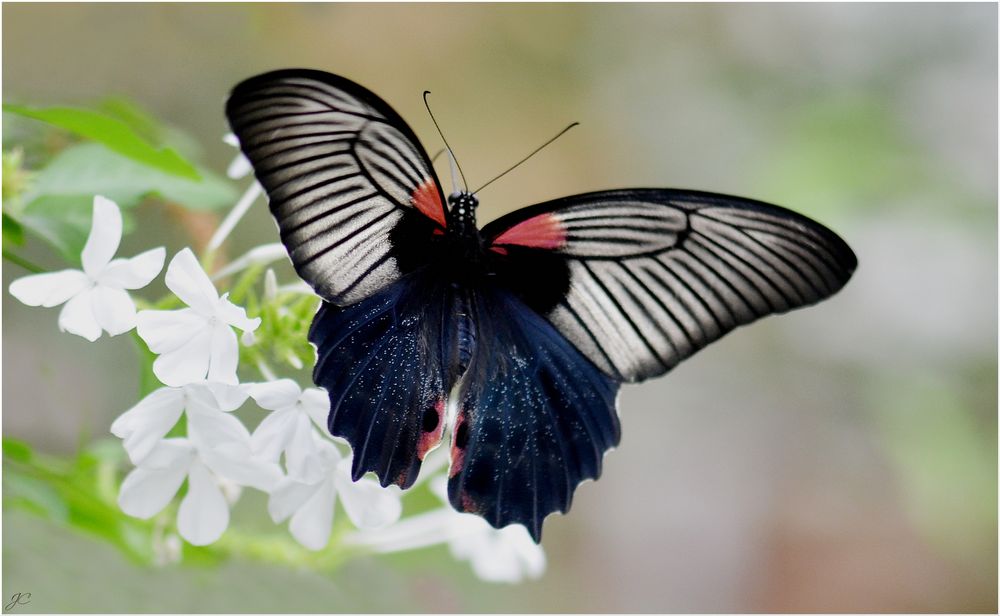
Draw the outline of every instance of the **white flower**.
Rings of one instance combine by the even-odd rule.
[[[197,404],[187,407],[187,427],[188,437],[197,448],[200,456],[211,469],[221,477],[240,486],[249,486],[268,493],[275,488],[284,475],[276,462],[267,460],[255,454],[251,446],[251,435],[241,421],[233,415],[207,406]],[[239,493],[230,486],[224,486],[234,499]]]
[[[278,524],[291,516],[289,528],[294,538],[307,549],[318,550],[326,546],[330,536],[336,499],[339,494],[346,513],[353,524],[361,528],[374,528],[390,524],[399,518],[401,511],[399,490],[393,487],[383,488],[373,479],[363,478],[357,482],[351,482],[351,459],[343,457],[331,442],[313,433],[311,437],[318,452],[313,461],[321,470],[322,479],[314,483],[305,483],[287,477],[280,482],[271,493],[267,508],[273,520]]]
[[[233,179],[239,179],[249,174],[252,170],[252,165],[243,153],[240,151],[227,168],[227,176]],[[239,149],[239,142],[236,136],[231,133],[227,133],[223,138],[224,143]]]
[[[151,282],[161,270],[165,257],[165,249],[161,247],[150,250],[128,259],[112,259],[119,246],[122,233],[122,217],[118,206],[112,201],[100,196],[94,196],[92,227],[81,256],[83,271],[70,269],[20,278],[10,285],[10,293],[26,305],[52,307],[65,303],[58,319],[59,330],[79,335],[92,342],[100,338],[102,330],[113,336],[129,331],[136,326],[136,310],[134,302],[126,291],[142,288]]]
[[[455,559],[469,561],[476,575],[483,580],[493,582],[517,583],[526,578],[538,579],[544,572],[546,563],[544,552],[539,545],[535,544],[525,527],[516,524],[507,526],[501,529],[495,529],[479,516],[458,513],[459,519],[455,523],[455,534],[449,542],[449,549]]]
[[[174,438],[157,441],[122,483],[118,501],[125,514],[144,519],[150,518],[167,506],[187,478],[188,489],[178,511],[178,532],[189,542],[196,545],[205,545],[218,539],[228,525],[230,501],[226,492],[232,492],[230,482],[267,491],[273,490],[281,478],[280,468],[274,463],[254,458],[250,448],[250,435],[238,419],[217,409],[205,408],[196,405],[188,408],[188,427],[190,438]]]
[[[160,355],[154,362],[153,371],[160,381],[169,386],[178,386],[205,379],[226,383],[237,384],[238,342],[232,326],[249,333],[260,325],[260,318],[249,319],[244,309],[231,303],[225,293],[221,298],[189,248],[184,249],[171,260],[165,278],[166,286],[190,307],[173,311],[151,310],[141,311],[137,317],[137,332],[153,352]]]
[[[193,444],[185,438],[160,440],[142,464],[128,474],[122,484],[118,501],[121,508],[126,514],[143,519],[152,517],[168,505],[187,478],[188,490],[181,503],[178,515],[178,530],[182,537],[194,545],[205,545],[213,542],[221,536],[229,523],[229,509],[215,476],[199,457]]]
[[[546,558],[541,546],[534,543],[526,529],[520,525],[511,525],[497,530],[478,515],[457,512],[447,504],[444,508],[406,518],[375,533],[361,531],[348,540],[381,553],[395,552],[421,548],[441,543],[447,543],[452,554],[456,559],[469,561],[479,579],[491,582],[517,583],[526,578],[539,578],[546,568]],[[431,490],[447,503],[447,477],[439,476],[432,480]]]
[[[153,448],[177,423],[185,409],[209,412],[228,412],[239,408],[248,397],[247,388],[219,383],[204,382],[190,384],[180,388],[163,387],[149,394],[130,409],[117,418],[111,425],[111,432],[116,436],[123,439],[123,444],[133,464],[140,464]]]
[[[284,453],[286,470],[290,478],[307,483],[315,483],[321,480],[325,471],[313,460],[320,452],[313,437],[313,422],[325,434],[327,417],[329,410],[329,399],[325,390],[314,388],[302,390],[296,382],[289,378],[275,381],[248,385],[248,391],[260,407],[273,411],[258,426],[253,433],[251,443],[254,451],[265,459],[276,461]]]

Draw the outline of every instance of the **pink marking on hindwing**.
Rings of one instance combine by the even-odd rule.
[[[466,416],[464,411],[460,411],[457,416],[454,428],[452,434],[452,440],[450,452],[450,460],[449,477],[453,477],[461,472],[464,461],[465,453],[465,446],[468,442],[462,443],[461,447],[458,446],[459,434],[463,434],[467,442],[467,425],[463,433],[462,428],[467,422]]]
[[[422,461],[428,452],[437,446],[441,441],[443,434],[445,419],[444,415],[445,405],[445,400],[439,400],[434,404],[433,411],[437,413],[437,422],[434,428],[430,431],[422,431],[418,442],[417,453],[417,457]]]
[[[528,219],[517,224],[504,232],[493,240],[491,250],[499,252],[497,245],[515,245],[527,247],[554,250],[565,246],[567,234],[565,227],[554,214],[546,213]]]

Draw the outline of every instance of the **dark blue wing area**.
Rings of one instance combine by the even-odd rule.
[[[355,481],[369,471],[375,471],[383,486],[394,483],[406,489],[416,479],[423,456],[441,441],[445,420],[444,411],[447,392],[457,373],[455,335],[441,335],[454,329],[441,327],[450,316],[453,299],[448,285],[438,285],[424,277],[411,275],[348,307],[340,307],[324,301],[313,322],[308,339],[317,346],[317,362],[314,369],[314,381],[328,391],[331,403],[328,427],[333,435],[347,438],[354,452],[353,475]]]
[[[514,523],[524,524],[536,541],[540,541],[542,521],[551,511],[567,512],[576,486],[584,480],[600,476],[603,454],[619,442],[620,428],[615,406],[618,382],[608,377],[574,347],[550,323],[510,293],[496,288],[471,292],[468,302],[469,315],[476,330],[476,349],[463,379],[460,406],[453,431],[451,476],[448,497],[457,510],[477,513],[498,528]]]

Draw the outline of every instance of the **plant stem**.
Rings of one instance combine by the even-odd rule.
[[[41,273],[46,271],[45,269],[27,260],[4,249],[2,253],[3,258],[15,264],[32,273]]]

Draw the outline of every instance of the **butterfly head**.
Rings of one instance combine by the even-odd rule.
[[[449,207],[448,218],[448,228],[462,234],[466,234],[471,230],[476,228],[475,212],[479,202],[476,196],[469,192],[459,191],[451,194],[448,198]]]

